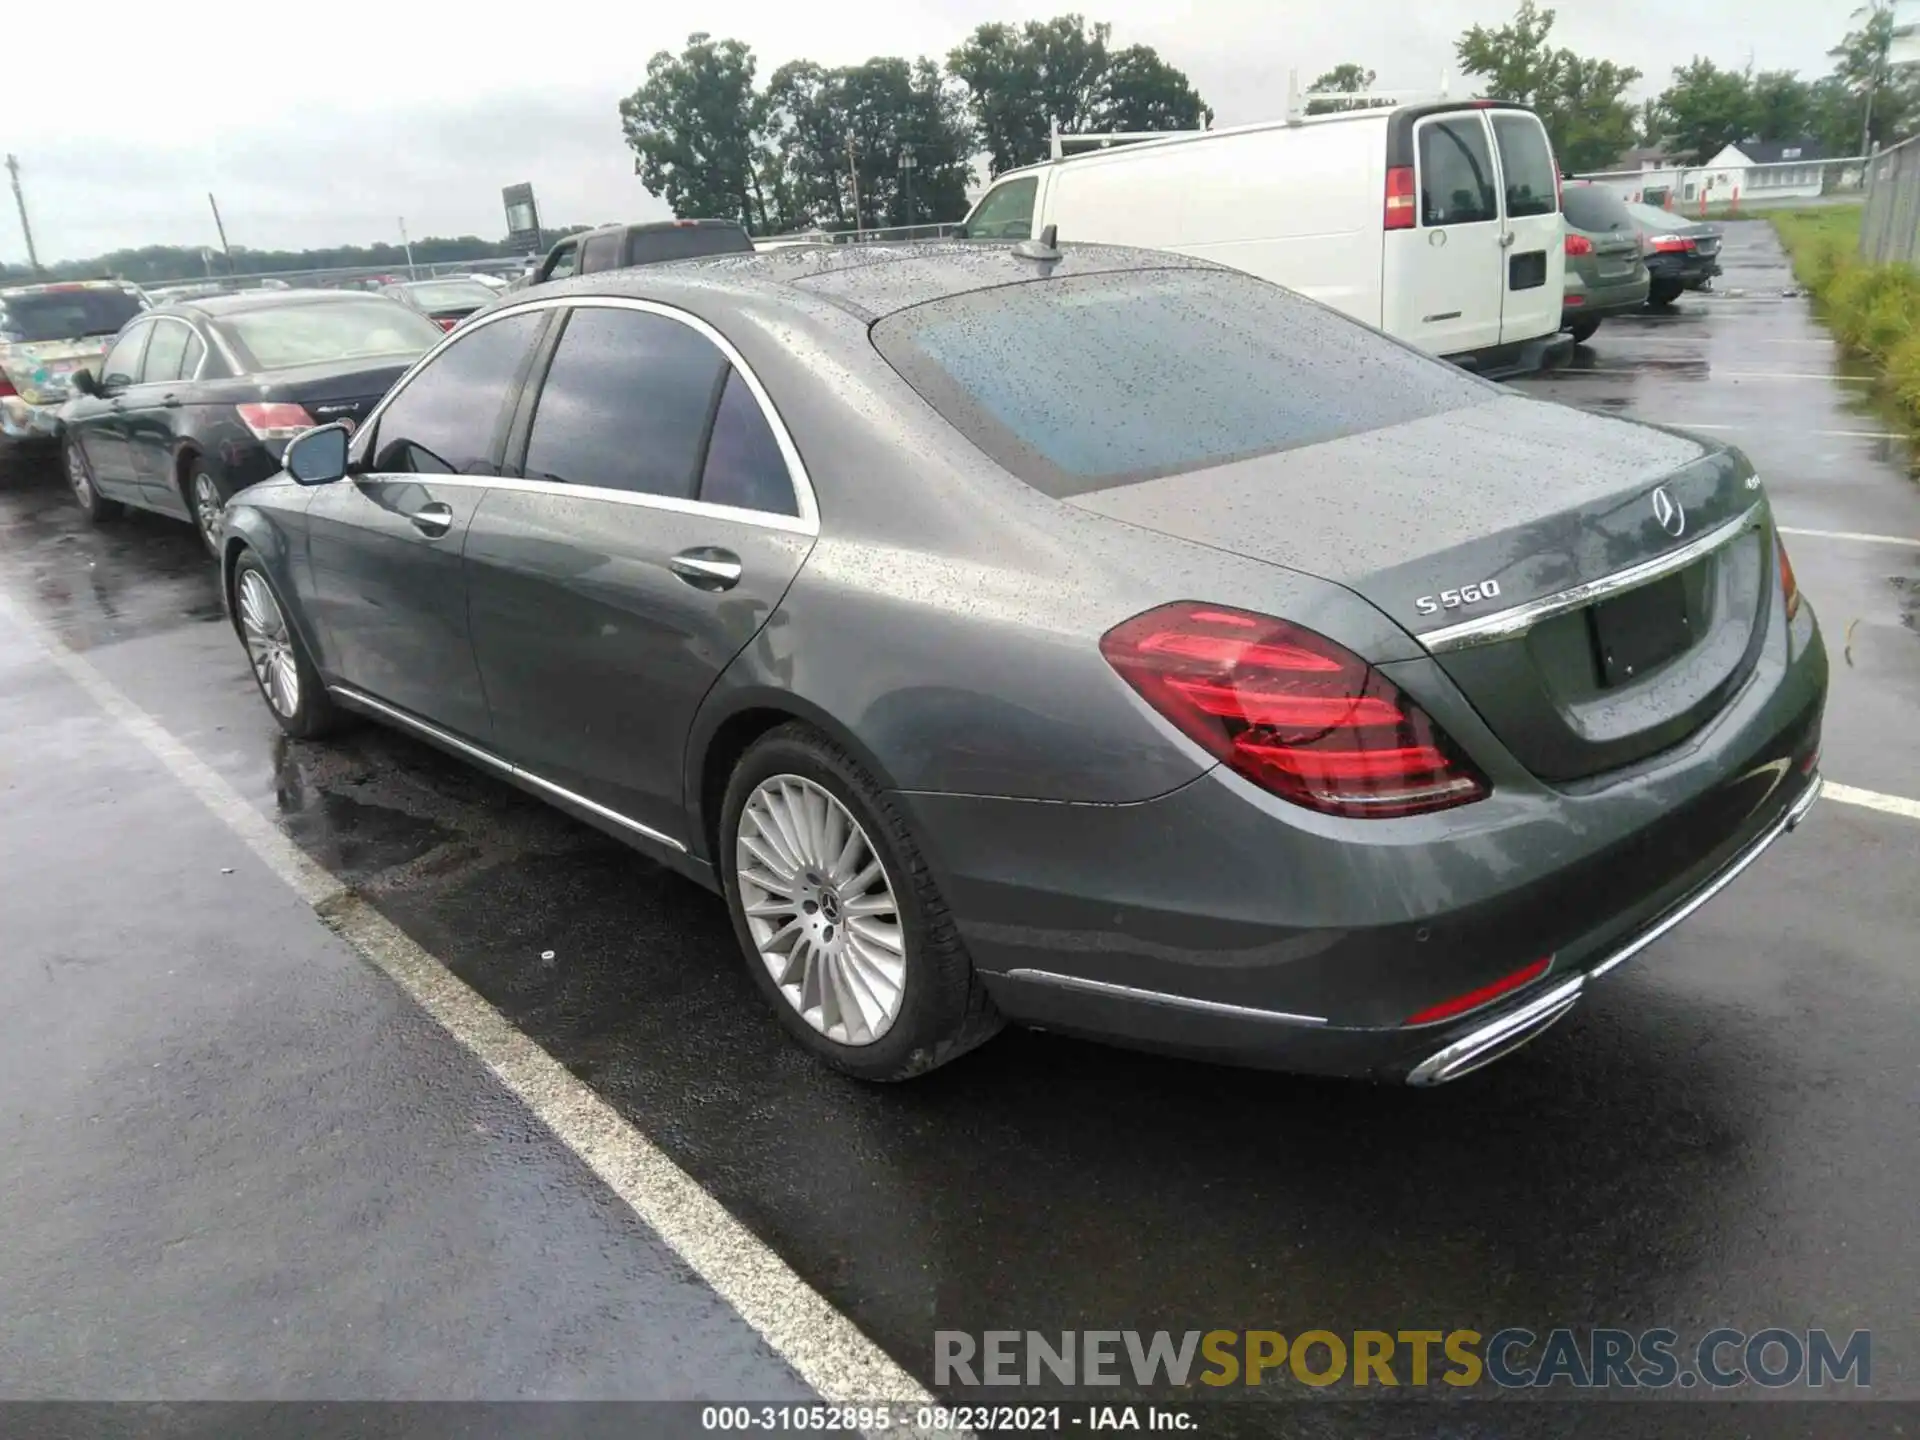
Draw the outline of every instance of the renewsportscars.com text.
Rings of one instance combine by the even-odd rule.
[[[1296,1383],[1311,1386],[1464,1387],[1608,1389],[1766,1387],[1865,1388],[1871,1385],[1871,1332],[1855,1329],[1838,1342],[1823,1329],[1716,1329],[1685,1345],[1673,1329],[1530,1330],[1511,1326],[1486,1335],[1470,1329],[1335,1332],[1317,1328],[1289,1335],[1276,1331],[1038,1331],[935,1332],[934,1381],[936,1388],[1051,1386],[1220,1387]]]

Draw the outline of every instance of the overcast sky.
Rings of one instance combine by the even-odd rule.
[[[1187,73],[1225,125],[1272,117],[1283,103],[1288,69],[1310,78],[1346,59],[1375,68],[1381,89],[1436,85],[1463,28],[1505,23],[1518,0],[1055,0],[890,0],[881,6],[729,0],[606,5],[595,23],[578,23],[581,8],[520,3],[498,8],[327,0],[318,6],[203,0],[190,19],[151,28],[152,9],[106,0],[88,7],[85,39],[65,21],[27,48],[10,47],[0,105],[0,148],[18,155],[42,261],[82,257],[141,243],[214,244],[207,192],[217,194],[232,244],[274,249],[398,239],[402,216],[411,235],[502,234],[501,186],[531,180],[549,224],[664,216],[634,175],[615,109],[658,49],[679,49],[694,29],[744,39],[758,56],[760,79],[796,56],[838,66],[885,54],[942,56],[981,21],[1042,18],[1077,7],[1114,25],[1114,44],[1147,43]],[[1858,0],[1559,0],[1555,43],[1642,69],[1655,91],[1696,52],[1727,65],[1821,73]],[[0,211],[0,260],[23,263],[26,248],[10,205]]]

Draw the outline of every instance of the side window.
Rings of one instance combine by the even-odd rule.
[[[748,385],[737,370],[729,370],[715,416],[698,497],[705,502],[792,516],[798,513],[789,472],[767,419]]]
[[[578,244],[570,243],[559,250],[552,258],[551,264],[543,278],[547,280],[558,280],[568,278],[575,274],[579,255]]]
[[[623,231],[614,231],[589,239],[581,251],[580,273],[594,273],[621,267],[621,252],[624,235]]]
[[[199,333],[190,331],[187,346],[182,359],[179,373],[182,378],[193,378],[199,371],[205,356],[206,346]]]
[[[1423,226],[1447,226],[1497,220],[1498,216],[1493,165],[1482,120],[1477,113],[1468,117],[1424,122],[1419,132],[1419,173]]]
[[[142,383],[153,383],[178,379],[181,372],[181,364],[192,332],[184,323],[162,320],[154,323],[152,337],[145,354],[141,372]]]
[[[381,473],[450,474],[496,474],[493,458],[512,394],[545,315],[530,310],[475,328],[447,347],[408,382],[378,419],[370,468]]]
[[[105,386],[127,386],[136,383],[140,372],[142,355],[153,327],[152,322],[135,326],[123,333],[111,348],[102,365],[100,382]]]
[[[1031,237],[1033,213],[1037,192],[1037,177],[1027,176],[1008,181],[990,191],[982,200],[967,223],[966,238],[1023,240]]]
[[[703,441],[726,364],[719,350],[691,327],[661,315],[624,309],[582,306],[571,313],[539,397],[530,433],[524,473],[530,478],[682,498],[693,497]]]

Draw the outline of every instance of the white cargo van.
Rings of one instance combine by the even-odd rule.
[[[1104,242],[1170,250],[1227,264],[1294,289],[1425,350],[1491,375],[1529,370],[1568,347],[1558,337],[1565,280],[1558,168],[1540,120],[1525,107],[1488,101],[1433,100],[1197,132],[1122,144],[1007,172],[980,198],[960,233],[971,238],[1027,238],[1055,225],[1060,241]]]

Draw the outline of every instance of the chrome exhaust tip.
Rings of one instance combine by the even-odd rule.
[[[1543,994],[1526,1005],[1505,1014],[1439,1050],[1415,1067],[1406,1078],[1410,1085],[1430,1087],[1458,1079],[1505,1056],[1537,1037],[1571,1010],[1581,996],[1585,977],[1577,977]]]

